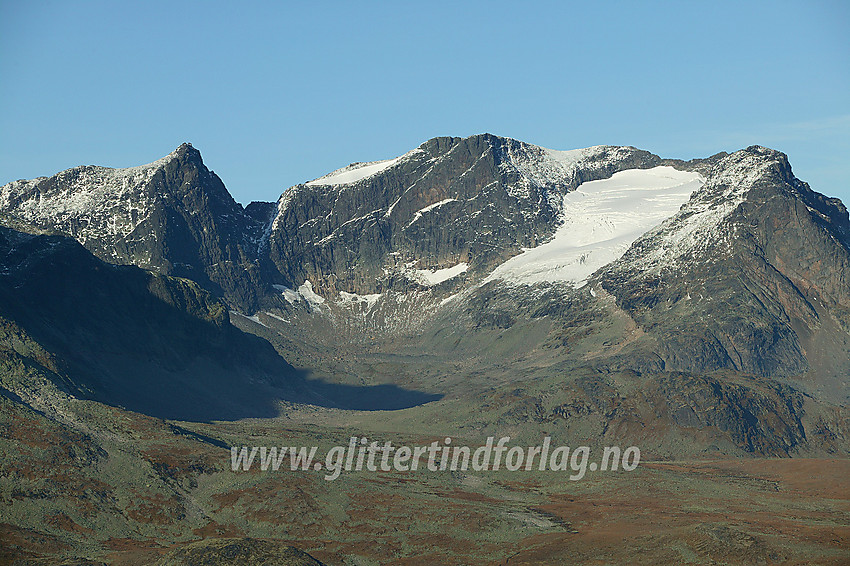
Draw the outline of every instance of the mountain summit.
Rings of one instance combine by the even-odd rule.
[[[81,166],[47,178],[14,182],[0,188],[0,213],[11,228],[58,232],[72,237],[102,260],[190,279],[230,306],[233,325],[269,340],[291,364],[337,385],[407,388],[489,410],[433,416],[482,430],[508,426],[532,436],[542,423],[556,423],[565,433],[604,437],[616,430],[662,457],[715,450],[780,455],[845,451],[850,360],[850,220],[842,202],[819,194],[794,176],[785,154],[758,146],[686,162],[663,158],[632,147],[602,146],[560,152],[489,134],[465,138],[437,137],[394,159],[350,165],[284,191],[277,203],[253,203],[243,209],[188,143],[153,164],[127,169]]]
[[[112,263],[134,265],[162,273],[192,279],[216,294],[227,297],[235,304],[248,308],[256,303],[258,289],[262,288],[257,261],[257,241],[262,227],[231,196],[218,176],[204,166],[199,150],[185,142],[165,157],[147,165],[119,169],[96,166],[80,166],[57,174],[28,181],[17,181],[0,188],[0,209],[19,220],[41,228],[57,231],[71,236],[102,260]]]

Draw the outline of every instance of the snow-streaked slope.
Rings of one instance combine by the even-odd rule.
[[[306,183],[307,186],[330,185],[337,185],[350,184],[375,175],[397,163],[402,157],[398,157],[393,159],[364,163],[356,163],[332,172],[322,177]]]
[[[521,142],[517,142],[513,144],[507,144],[505,148],[507,159],[501,166],[506,167],[513,167],[527,180],[539,186],[567,182],[571,179],[582,160],[595,156],[608,146],[596,146],[582,149],[564,150],[553,150]]]
[[[526,250],[496,268],[487,280],[499,279],[522,284],[545,282],[567,282],[581,287],[592,273],[622,256],[633,242],[648,231],[676,213],[705,180],[697,173],[679,171],[671,167],[664,166],[650,169],[635,169],[619,172],[608,179],[584,183],[576,190],[565,195],[563,203],[563,222],[551,240],[537,247]]]
[[[341,291],[339,294],[340,298],[335,304],[346,307],[362,307],[364,311],[368,313],[383,296],[383,293],[377,293],[365,295],[361,295],[354,293],[349,293]]]
[[[568,187],[574,182],[579,171],[588,167],[602,168],[628,158],[634,152],[634,148],[602,145],[570,150],[553,150],[510,139],[507,139],[503,149],[506,159],[499,165],[504,171],[514,170],[520,174],[521,178],[518,184],[508,187],[508,192],[513,196],[520,198],[529,198],[533,195],[532,187]],[[560,198],[560,194],[553,192],[552,197]]]
[[[717,242],[722,241],[730,250],[735,231],[724,226],[725,219],[747,199],[747,193],[757,184],[770,176],[772,171],[778,166],[771,150],[760,146],[754,146],[744,151],[737,152],[724,159],[716,172],[712,174],[699,193],[690,200],[668,222],[647,234],[648,240],[638,254],[630,254],[625,258],[623,267],[646,272],[657,272],[664,268],[686,269],[691,255],[703,253]]]
[[[48,193],[40,190],[49,180],[45,177],[29,180],[15,181],[0,188],[0,209],[10,211],[22,219],[38,226],[47,226],[67,232],[84,244],[89,238],[108,237],[125,237],[148,217],[152,197],[143,190],[157,171],[177,155],[176,150],[167,156],[149,164],[130,168],[113,168],[98,166],[81,166],[58,173],[55,177],[55,189]]]

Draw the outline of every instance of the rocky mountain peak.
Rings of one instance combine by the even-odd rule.
[[[256,252],[262,231],[261,222],[248,215],[230,194],[219,177],[206,167],[199,151],[188,143],[183,143],[168,155],[152,163],[132,168],[112,168],[97,166],[77,167],[46,178],[10,183],[0,189],[0,208],[5,214],[37,228],[55,230],[72,236],[98,257],[111,263],[135,265],[164,274],[190,278],[240,308],[253,308],[257,293],[263,286],[257,284]]]
[[[191,153],[195,154],[200,158],[200,152],[195,148],[191,142],[183,142],[176,148],[174,153],[179,154],[184,154]]]
[[[514,375],[543,377],[568,399],[588,397],[582,414],[596,414],[606,428],[612,413],[591,407],[635,388],[647,391],[653,407],[657,397],[693,405],[700,416],[711,407],[728,407],[701,423],[735,429],[737,396],[755,394],[771,401],[748,406],[754,411],[785,416],[786,401],[801,399],[799,390],[818,400],[848,398],[844,378],[850,371],[850,222],[846,208],[795,178],[785,154],[759,145],[688,162],[666,159],[630,146],[597,146],[563,152],[488,133],[465,137],[437,137],[394,159],[355,163],[284,191],[278,203],[252,203],[243,210],[190,144],[183,144],[165,158],[145,166],[120,170],[87,166],[32,181],[15,182],[0,189],[0,213],[20,223],[70,234],[105,262],[130,264],[191,280],[228,303],[234,325],[278,340],[275,345],[336,375],[370,376],[369,353],[398,354],[401,343],[418,358],[434,354],[432,374],[401,356],[391,372],[407,385],[429,387],[433,376],[481,386],[483,377],[512,381]],[[787,442],[772,437],[770,451],[789,451],[800,441],[795,431]],[[572,369],[586,371],[587,381],[564,391]],[[618,372],[647,379],[607,380]],[[719,372],[742,377],[734,387]],[[682,413],[680,423],[690,427],[697,419]],[[441,366],[449,358],[459,365]]]
[[[551,150],[487,133],[465,137],[436,137],[394,160],[353,164],[312,181],[288,189],[283,195],[269,233],[270,261],[279,269],[279,284],[294,288],[309,279],[318,293],[375,293],[382,289],[421,285],[420,272],[455,271],[466,274],[451,281],[478,280],[524,247],[534,247],[553,235],[560,221],[564,195],[587,181],[602,179],[625,169],[654,167],[662,162],[658,156],[630,147],[599,146],[571,151]]]

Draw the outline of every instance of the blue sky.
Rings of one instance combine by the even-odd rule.
[[[850,3],[841,1],[779,2],[409,2],[52,2],[0,0],[0,183],[50,174],[80,164],[131,166],[155,160],[190,140],[239,201],[275,200],[285,188],[353,162],[392,158],[435,136],[491,132],[559,150],[600,144],[633,145],[671,158],[702,157],[759,143],[787,152],[797,175],[823,193],[850,201],[847,177],[850,143]]]

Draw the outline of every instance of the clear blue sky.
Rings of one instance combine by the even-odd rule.
[[[850,201],[850,3],[842,1],[778,2],[419,2],[59,2],[0,0],[0,182],[51,174],[79,164],[130,166],[152,161],[190,140],[239,201],[275,200],[284,189],[352,162],[392,158],[435,136],[492,132],[558,150],[601,144],[632,145],[669,157],[693,158],[759,143],[787,152],[797,175],[820,191]]]

